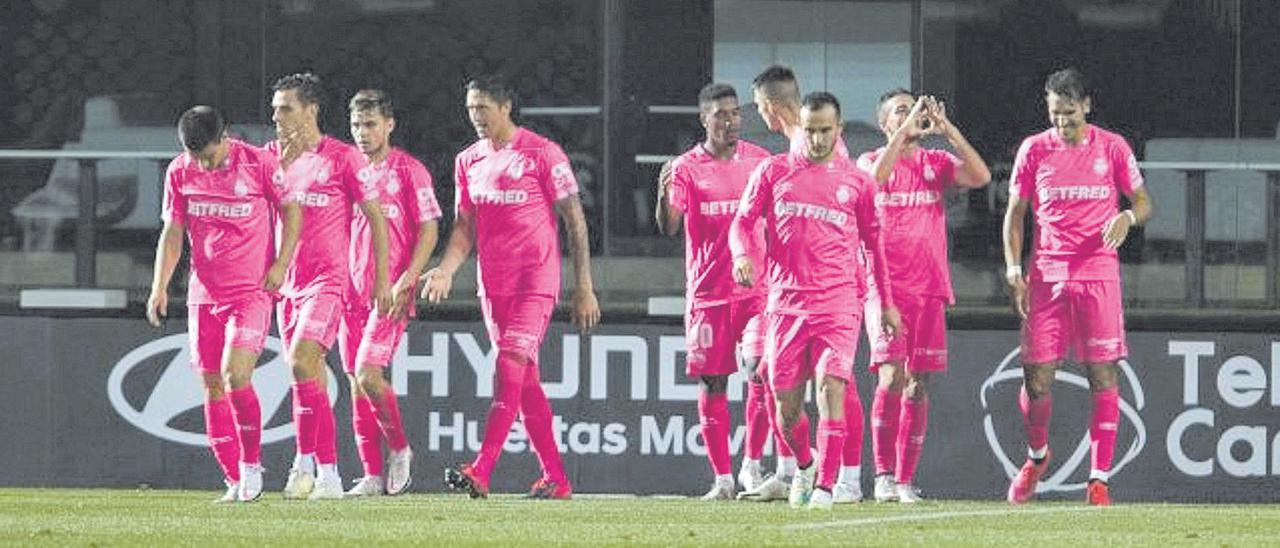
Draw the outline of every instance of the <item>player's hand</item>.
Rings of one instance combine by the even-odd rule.
[[[273,263],[265,274],[262,281],[262,288],[269,293],[274,293],[282,286],[288,265]]]
[[[1014,310],[1024,321],[1027,317],[1029,304],[1027,297],[1027,284],[1021,273],[1010,273],[1006,279],[1008,289]]]
[[[937,100],[931,96],[926,96],[926,114],[929,121],[930,125],[926,133],[931,134],[944,134],[951,129],[951,123],[947,115],[945,103]]]
[[[593,291],[579,289],[575,291],[572,301],[571,321],[581,332],[586,333],[599,324],[601,315],[597,299]]]
[[[1123,244],[1132,225],[1129,214],[1124,212],[1120,212],[1107,221],[1103,228],[1102,233],[1103,242],[1105,246],[1111,249],[1116,249]]]
[[[899,130],[900,131],[906,132],[906,136],[909,141],[918,139],[922,136],[931,132],[932,122],[928,115],[927,97],[921,96],[915,102]]]
[[[299,128],[287,127],[282,129],[277,136],[281,146],[280,155],[280,166],[285,169],[306,150],[306,147]]]
[[[432,304],[436,304],[449,297],[452,283],[452,275],[446,273],[437,267],[429,270],[418,279],[424,283],[420,296],[426,299]]]
[[[386,317],[390,315],[393,300],[389,285],[385,280],[377,280],[374,285],[373,302],[375,308],[380,316]]]
[[[894,306],[888,306],[883,309],[881,319],[881,327],[885,335],[889,338],[894,338],[901,332],[901,318],[899,310]]]
[[[149,296],[147,303],[146,314],[148,322],[154,327],[160,327],[161,323],[161,318],[167,317],[167,292],[163,291],[152,291]]]
[[[734,258],[733,271],[733,277],[736,283],[744,287],[752,287],[754,283],[754,269],[750,258],[743,256]]]
[[[391,289],[392,304],[389,316],[395,318],[399,318],[404,316],[413,304],[414,296],[414,288],[418,278],[418,274],[406,270],[398,279]]]

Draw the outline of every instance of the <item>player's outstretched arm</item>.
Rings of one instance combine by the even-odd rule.
[[[424,284],[419,296],[434,304],[448,298],[454,274],[470,254],[475,242],[475,225],[473,213],[466,210],[459,210],[453,224],[446,249],[441,260],[436,267],[429,270],[418,278]]]
[[[263,289],[269,292],[275,292],[281,287],[286,273],[296,251],[302,224],[302,213],[301,206],[295,202],[287,202],[280,205],[283,223],[280,247],[276,257],[265,275],[263,282]]]
[[[655,215],[656,221],[660,231],[665,235],[674,237],[679,234],[683,218],[682,213],[671,206],[671,184],[674,178],[673,169],[673,161],[666,161],[660,171],[657,183],[657,200]]]
[[[392,303],[388,270],[388,239],[386,222],[381,210],[379,203],[376,199],[360,201],[359,207],[370,223],[375,260],[374,304],[377,311],[384,316],[389,315]]]
[[[601,314],[594,288],[590,266],[589,237],[584,213],[579,198],[574,194],[554,202],[556,211],[565,224],[568,237],[568,241],[576,279],[576,287],[572,302],[571,317],[573,324],[585,333],[599,323]]]
[[[1026,318],[1028,310],[1027,293],[1027,288],[1022,269],[1022,262],[1021,255],[1024,237],[1024,224],[1028,209],[1028,202],[1015,193],[1011,192],[1003,224],[1002,234],[1004,255],[1006,267],[1006,281],[1014,309],[1022,319]]]
[[[149,323],[153,326],[158,327],[162,317],[167,317],[167,289],[182,252],[182,242],[185,235],[185,228],[180,222],[168,221],[164,226],[158,240],[151,289],[148,299],[146,313]]]
[[[981,156],[967,140],[959,129],[949,119],[946,112],[945,103],[929,97],[927,103],[927,110],[933,129],[944,136],[955,150],[962,163],[956,174],[956,182],[960,187],[977,188],[987,185],[991,179],[991,174],[988,166]]]

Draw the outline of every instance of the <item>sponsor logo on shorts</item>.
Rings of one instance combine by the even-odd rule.
[[[107,381],[108,399],[117,413],[135,427],[154,436],[177,443],[196,446],[207,446],[209,441],[201,425],[187,430],[173,424],[178,416],[200,408],[204,402],[199,373],[192,366],[188,334],[180,333],[154,340],[138,347],[123,356],[112,368]],[[253,377],[253,384],[260,401],[263,420],[261,442],[265,444],[286,440],[294,435],[295,430],[291,420],[278,424],[268,424],[275,415],[289,416],[291,373],[280,354],[281,344],[278,338],[268,336],[262,356],[270,358],[260,363]],[[336,400],[338,382],[329,371],[328,393],[331,401]],[[199,425],[204,421],[193,421]]]
[[[983,428],[987,442],[995,458],[1010,480],[1017,474],[1026,454],[1025,439],[1020,420],[1001,420],[1002,424],[1017,424],[1017,427],[997,431],[995,415],[1019,415],[1016,395],[1023,379],[1023,373],[1019,359],[1020,349],[1013,349],[982,384],[978,394],[984,413]],[[1120,420],[1129,423],[1135,435],[1126,447],[1117,442],[1115,459],[1111,472],[1112,478],[1138,457],[1145,447],[1148,434],[1146,425],[1140,414],[1146,403],[1144,390],[1132,365],[1122,358],[1117,366],[1123,378],[1120,406]],[[1037,493],[1081,491],[1086,487],[1089,469],[1090,438],[1086,427],[1081,439],[1069,454],[1061,447],[1056,454],[1066,459],[1056,457],[1050,468],[1051,473],[1042,478],[1037,487]],[[1060,368],[1055,374],[1055,393],[1070,388],[1087,392],[1090,384],[1085,376]],[[999,396],[1000,403],[991,402]],[[1006,449],[1013,449],[1013,454],[1008,453]]]

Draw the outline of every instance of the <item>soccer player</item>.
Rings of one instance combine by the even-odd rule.
[[[1132,150],[1122,136],[1086,122],[1092,106],[1090,92],[1082,73],[1071,68],[1052,73],[1045,82],[1046,104],[1052,127],[1023,141],[1015,157],[1003,234],[1006,279],[1014,307],[1023,320],[1021,357],[1025,379],[1019,401],[1028,440],[1029,457],[1010,485],[1007,498],[1013,505],[1030,501],[1049,464],[1048,430],[1052,409],[1051,387],[1055,373],[1070,348],[1086,370],[1092,396],[1090,431],[1092,463],[1086,498],[1091,505],[1110,505],[1109,482],[1118,422],[1118,361],[1127,355],[1117,249],[1125,240],[1131,227],[1148,221],[1153,208]],[[1035,209],[1035,236],[1032,258],[1024,279],[1021,253],[1023,246],[1024,220],[1030,206]],[[1132,209],[1119,210],[1119,193],[1129,198]]]
[[[152,326],[160,326],[160,318],[167,315],[167,288],[182,252],[184,232],[189,238],[191,250],[187,303],[192,365],[201,373],[205,390],[205,418],[209,444],[223,472],[228,491],[217,502],[254,501],[261,495],[263,470],[260,461],[261,410],[251,381],[270,326],[272,294],[280,288],[297,245],[302,216],[298,205],[292,202],[274,157],[253,146],[227,136],[225,120],[219,111],[209,106],[195,106],[179,118],[178,135],[185,152],[173,160],[166,171],[162,230],[157,246],[153,281],[147,305],[147,317]],[[272,220],[277,213],[282,217],[282,234],[278,252],[274,252]]]
[[[372,250],[373,236],[368,218],[359,213],[352,218],[350,259],[354,298],[348,301],[339,332],[340,351],[352,392],[352,421],[357,447],[365,474],[345,495],[355,496],[398,495],[409,487],[412,455],[402,423],[396,394],[383,375],[411,317],[415,315],[414,287],[437,241],[437,220],[441,215],[428,170],[410,154],[390,144],[390,137],[396,126],[391,98],[382,90],[360,90],[349,102],[351,136],[367,162],[358,171],[359,180],[376,187],[387,226],[389,274],[397,280],[391,290],[393,302],[390,315],[380,315],[370,307],[376,274]],[[382,446],[384,439],[390,452],[384,482]]]
[[[657,222],[665,234],[677,236],[683,223],[686,234],[686,373],[699,379],[701,388],[698,407],[704,441],[715,478],[713,486],[702,500],[733,499],[736,491],[729,451],[731,424],[726,391],[730,375],[736,370],[735,349],[740,349],[747,370],[754,370],[763,350],[762,317],[766,287],[762,276],[749,289],[736,285],[732,277],[732,259],[728,245],[728,229],[752,170],[771,155],[763,148],[739,138],[741,110],[736,92],[730,85],[712,83],[704,87],[698,95],[700,118],[706,138],[676,159],[659,180]],[[758,420],[747,428],[747,460],[754,460],[757,475],[761,450],[770,426],[767,420]],[[752,383],[745,414],[764,408],[762,383]],[[747,251],[756,263],[763,260],[763,233],[758,230]]]
[[[358,181],[357,170],[366,163],[358,149],[319,132],[318,118],[322,94],[320,78],[308,72],[281,77],[274,83],[272,105],[278,140],[268,143],[267,150],[280,155],[282,164],[306,174],[294,193],[303,210],[303,226],[296,254],[290,265],[281,292],[284,298],[277,310],[279,330],[293,374],[293,418],[297,429],[295,458],[284,489],[285,499],[334,499],[344,495],[337,467],[336,436],[333,411],[327,394],[326,355],[334,344],[351,287],[348,259],[354,203],[369,221],[374,253],[373,301],[378,314],[388,314],[391,304],[387,266],[387,231],[380,207],[376,185]]]
[[[882,215],[882,237],[896,305],[902,314],[902,334],[890,339],[878,329],[878,303],[869,295],[865,311],[867,333],[871,346],[871,371],[879,376],[871,410],[873,453],[876,474],[874,492],[876,501],[919,502],[919,492],[914,486],[914,474],[925,440],[929,401],[927,390],[933,374],[947,370],[945,309],[954,302],[948,261],[944,193],[948,187],[977,188],[989,183],[990,171],[981,157],[947,116],[944,104],[928,96],[916,97],[905,89],[892,89],[881,96],[877,111],[878,121],[887,145],[859,156],[858,166],[872,175],[879,187],[876,201]],[[958,155],[920,147],[920,138],[930,134],[944,135]]]
[[[764,218],[769,285],[766,337],[766,357],[778,408],[778,421],[799,464],[788,496],[793,507],[830,508],[844,448],[846,395],[857,400],[857,390],[846,385],[852,380],[860,317],[864,275],[857,255],[866,248],[883,308],[882,323],[890,337],[898,331],[899,319],[891,297],[875,204],[876,184],[850,160],[835,153],[835,143],[841,138],[842,126],[838,99],[826,92],[815,92],[804,97],[800,119],[806,142],[805,151],[774,156],[759,167],[746,190],[730,230],[730,244],[734,259],[734,280],[744,286],[755,284],[755,266],[747,251],[755,223]],[[805,382],[816,378],[819,388],[818,467],[809,449],[807,432],[797,426],[803,410]]]
[[[600,312],[591,277],[587,228],[572,167],[561,148],[550,140],[515,124],[511,117],[515,95],[502,79],[487,76],[471,80],[466,86],[465,108],[479,140],[455,157],[456,216],[447,248],[439,264],[422,276],[424,297],[435,303],[448,296],[454,274],[475,247],[477,254],[478,292],[490,340],[498,350],[494,380],[494,398],[486,420],[481,450],[472,463],[446,469],[446,485],[480,499],[488,495],[490,478],[518,412],[544,474],[532,485],[529,498],[568,499],[573,491],[564,470],[552,426],[552,412],[539,380],[538,352],[561,288],[557,216],[565,222],[576,281],[571,307],[572,322],[585,332],[599,323]]]

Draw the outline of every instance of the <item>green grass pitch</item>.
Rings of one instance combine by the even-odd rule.
[[[1110,508],[1091,508],[1077,502],[1042,502],[1016,508],[994,501],[930,501],[911,507],[895,504],[864,503],[837,507],[833,512],[794,511],[784,503],[706,503],[691,499],[581,496],[572,501],[527,501],[508,495],[478,501],[443,494],[410,494],[403,497],[316,502],[285,502],[275,492],[252,504],[216,505],[210,503],[218,494],[211,491],[27,489],[0,489],[0,545],[114,546],[129,545],[289,546],[372,543],[435,546],[477,545],[528,546],[553,545],[683,545],[1064,546],[1275,546],[1280,543],[1280,505],[1204,505],[1118,504]]]

